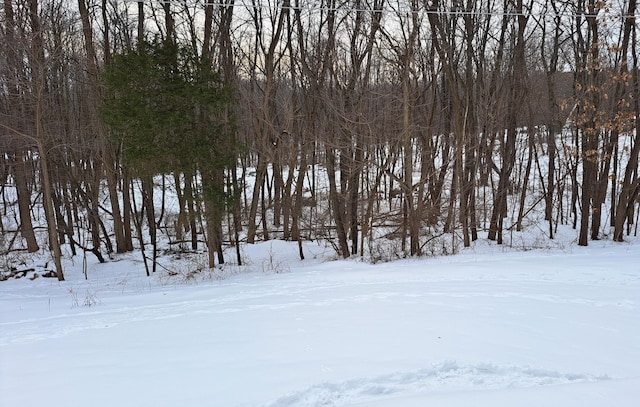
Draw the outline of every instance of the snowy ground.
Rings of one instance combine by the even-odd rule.
[[[89,257],[89,281],[83,281],[80,264],[67,265],[67,282],[59,283],[53,279],[13,280],[0,283],[0,406],[114,407],[119,406],[221,406],[225,407],[356,406],[382,407],[401,406],[543,406],[639,406],[640,394],[640,241],[629,243],[595,242],[587,249],[574,246],[545,251],[505,252],[487,244],[457,256],[400,261],[372,266],[355,260],[322,262],[322,248],[307,245],[307,261],[296,260],[297,246],[281,242],[264,243],[244,249],[256,272],[236,273],[218,281],[219,273],[186,281],[185,275],[168,278],[164,270],[151,278],[145,278],[139,261],[131,257],[99,266]]]

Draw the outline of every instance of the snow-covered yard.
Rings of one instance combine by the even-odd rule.
[[[307,261],[298,261],[296,244],[273,241],[244,248],[254,272],[229,272],[224,280],[213,274],[189,280],[180,276],[168,277],[164,269],[148,279],[136,258],[125,258],[101,265],[88,263],[89,281],[83,281],[81,264],[67,265],[67,283],[44,278],[11,280],[0,283],[0,405],[9,407],[222,406],[286,407],[291,406],[510,406],[597,406],[636,407],[640,401],[640,241],[628,243],[593,242],[588,249],[570,245],[561,249],[518,252],[503,251],[485,243],[458,256],[404,260],[374,266],[355,260],[323,262],[323,248],[307,243]]]

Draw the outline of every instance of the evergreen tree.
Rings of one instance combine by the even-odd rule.
[[[103,80],[107,95],[101,108],[101,116],[122,148],[123,163],[142,179],[149,181],[154,175],[172,173],[199,174],[202,180],[203,190],[199,197],[204,203],[210,253],[210,265],[213,266],[213,251],[218,252],[219,262],[223,262],[221,247],[221,224],[227,199],[224,186],[224,168],[235,167],[236,145],[231,127],[224,113],[231,101],[229,89],[223,85],[219,75],[209,64],[203,63],[194,50],[169,40],[145,43],[114,57],[111,64],[104,69]]]

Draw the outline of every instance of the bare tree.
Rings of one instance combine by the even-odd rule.
[[[621,49],[622,55],[620,66],[620,74],[624,78],[630,76],[632,85],[630,90],[632,94],[633,120],[635,131],[629,131],[633,135],[629,158],[621,185],[621,189],[616,208],[612,217],[614,221],[614,241],[623,241],[624,229],[625,222],[629,225],[633,223],[633,217],[635,201],[640,193],[640,179],[638,175],[638,163],[640,152],[640,143],[638,139],[638,130],[640,126],[640,86],[638,74],[639,69],[638,58],[637,29],[633,23],[638,3],[634,0],[629,0],[624,22],[623,41]],[[633,65],[629,70],[628,52],[630,37]],[[617,85],[620,91],[624,83],[618,81]]]

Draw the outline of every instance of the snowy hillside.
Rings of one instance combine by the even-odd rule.
[[[543,251],[505,252],[488,244],[452,257],[415,259],[372,265],[353,260],[322,262],[328,249],[306,244],[307,261],[297,259],[297,245],[276,241],[245,247],[253,272],[228,269],[192,277],[184,275],[169,276],[164,269],[148,279],[134,256],[99,265],[88,258],[88,282],[82,279],[82,264],[67,265],[68,281],[13,279],[0,284],[0,406],[112,407],[117,406],[222,406],[227,407],[406,406],[604,406],[633,407],[640,401],[640,250],[638,240],[629,243],[593,242],[589,248],[573,246]]]

